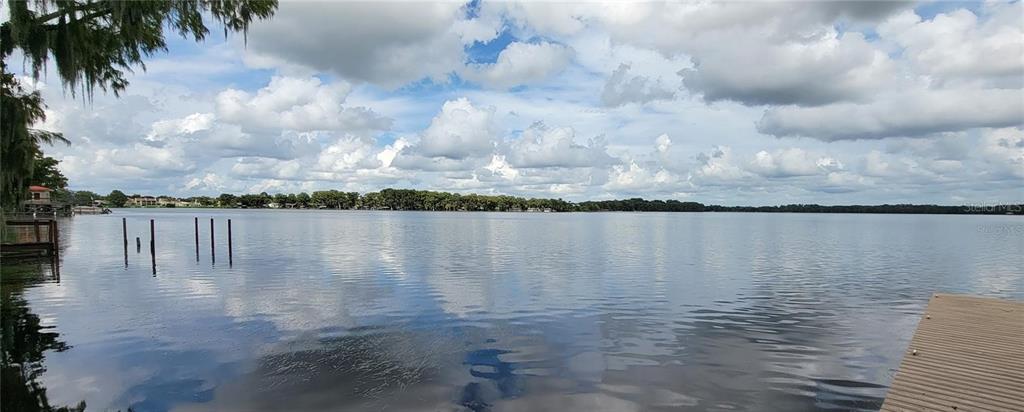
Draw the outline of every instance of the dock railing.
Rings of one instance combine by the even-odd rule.
[[[0,242],[0,252],[6,257],[17,255],[51,255],[57,253],[59,242],[59,228],[57,220],[52,217],[41,219],[37,218],[29,220],[24,218],[13,218],[9,216],[5,216],[2,242]]]

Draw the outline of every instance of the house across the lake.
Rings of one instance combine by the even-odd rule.
[[[157,199],[157,204],[162,207],[178,207],[176,208],[193,207],[198,206],[198,202],[189,202],[189,201],[172,197],[161,197]]]
[[[138,196],[136,197],[129,198],[128,205],[138,207],[157,206],[157,199],[151,196]]]
[[[194,201],[191,202],[186,200],[168,196],[152,197],[154,196],[135,196],[128,199],[127,206],[134,207],[194,207],[198,206],[198,202]]]

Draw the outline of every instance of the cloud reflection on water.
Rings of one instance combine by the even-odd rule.
[[[97,408],[152,410],[670,410],[759,409],[800,410],[877,408],[904,346],[931,290],[967,291],[1022,298],[1022,244],[993,239],[978,230],[966,245],[961,234],[998,217],[682,214],[508,214],[219,211],[148,211],[120,211],[133,220],[156,214],[161,242],[156,279],[135,254],[125,270],[121,251],[104,247],[120,240],[119,221],[101,216],[77,216],[69,233],[63,283],[40,285],[25,294],[36,312],[52,322],[74,349],[49,355],[43,380],[63,405],[86,399]],[[191,213],[211,213],[234,220],[235,266],[194,262]]]

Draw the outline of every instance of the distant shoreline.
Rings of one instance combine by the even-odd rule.
[[[770,206],[738,206],[706,205],[696,201],[662,200],[650,200],[639,198],[582,201],[576,202],[555,198],[528,198],[506,195],[465,194],[422,190],[386,188],[376,192],[361,193],[326,190],[309,193],[246,194],[238,195],[223,193],[216,197],[208,196],[177,197],[169,196],[128,195],[116,189],[106,196],[86,191],[74,193],[74,198],[87,200],[92,206],[111,207],[159,208],[282,209],[377,210],[427,211],[554,212],[750,212],[773,213],[858,213],[881,214],[951,214],[1024,215],[1024,203],[1006,204],[981,203],[961,205],[893,204],[869,205],[842,205],[794,204]]]
[[[711,205],[705,210],[676,211],[668,210],[587,210],[539,211],[513,210],[441,210],[419,209],[378,209],[356,208],[270,208],[224,207],[212,206],[178,207],[151,206],[139,207],[117,207],[112,210],[141,210],[150,209],[173,210],[197,210],[201,209],[222,210],[306,211],[366,211],[389,212],[419,212],[510,213],[538,214],[551,213],[722,213],[779,213],[802,214],[886,214],[943,215],[1024,215],[1024,205],[998,205],[981,207],[967,206],[899,205],[907,208],[879,210],[894,205],[850,206],[819,206],[799,208],[790,208],[786,206],[762,206],[758,207],[738,206],[719,206]]]

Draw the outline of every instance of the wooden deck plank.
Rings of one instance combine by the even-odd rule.
[[[53,247],[53,244],[48,242],[24,242],[20,243],[3,243],[0,247],[7,249],[48,249]]]
[[[932,298],[908,348],[881,410],[886,411],[1009,411],[1024,412],[1024,302],[1018,302],[962,295],[936,294]]]

